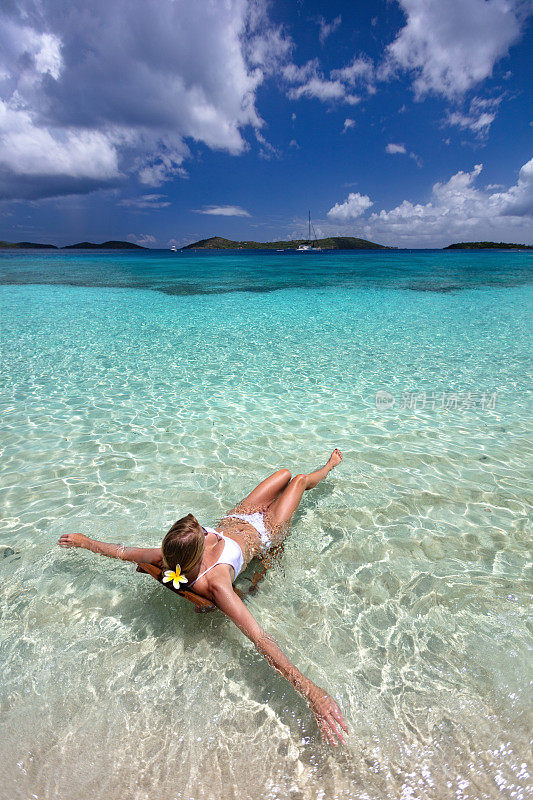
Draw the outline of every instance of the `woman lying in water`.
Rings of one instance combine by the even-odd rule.
[[[59,546],[84,548],[96,553],[128,561],[151,563],[166,570],[164,581],[172,581],[175,588],[187,588],[210,601],[230,618],[268,661],[308,702],[314,714],[323,739],[337,746],[337,739],[344,743],[343,731],[348,732],[345,722],[336,703],[325,691],[314,684],[299,671],[284,654],[277,644],[259,625],[233,588],[232,583],[245,566],[256,556],[264,554],[266,549],[280,543],[305,491],[314,488],[342,459],[341,452],[336,448],[325,466],[309,474],[300,474],[291,479],[291,473],[286,469],[279,470],[259,484],[250,494],[221,520],[217,530],[202,527],[191,513],[177,521],[164,537],[161,548],[140,548],[100,542],[79,534],[65,534],[59,538]]]

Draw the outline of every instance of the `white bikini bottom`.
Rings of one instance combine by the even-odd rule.
[[[260,536],[262,544],[266,547],[269,547],[272,543],[270,532],[267,530],[264,519],[264,515],[261,511],[248,514],[242,514],[232,513],[222,518],[234,518],[242,520],[248,523],[254,527]]]

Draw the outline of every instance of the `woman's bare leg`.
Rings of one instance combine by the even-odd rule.
[[[269,525],[275,530],[289,523],[292,516],[298,507],[302,498],[304,491],[314,488],[317,484],[327,476],[331,470],[341,462],[342,456],[340,450],[335,449],[331,455],[326,465],[319,469],[309,474],[301,474],[294,477],[282,493],[269,507],[267,512]]]
[[[287,469],[280,469],[261,482],[252,492],[239,503],[232,510],[241,513],[248,513],[264,509],[272,503],[288,485],[291,479],[291,472]]]

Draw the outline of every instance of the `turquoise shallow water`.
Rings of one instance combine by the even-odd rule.
[[[427,252],[309,254],[1,253],[2,373],[1,543],[17,552],[0,560],[0,795],[7,798],[181,800],[242,799],[524,798],[531,783],[528,761],[528,635],[531,394],[531,254]],[[341,467],[303,500],[280,566],[271,571],[248,606],[300,669],[337,699],[353,733],[342,752],[322,746],[307,706],[221,614],[202,615],[125,564],[54,546],[60,533],[77,530],[103,540],[154,545],[176,517],[192,509],[207,525],[280,465],[305,472],[321,464],[335,445],[345,453]],[[377,409],[376,392],[388,392]]]

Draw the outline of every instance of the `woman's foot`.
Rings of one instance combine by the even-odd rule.
[[[342,460],[342,455],[341,451],[337,448],[335,448],[330,457],[327,464],[330,470],[337,466]]]
[[[309,474],[297,476],[294,480],[301,479],[305,482],[304,489],[307,490],[314,488],[318,483],[326,478],[330,471],[336,467],[342,460],[342,453],[337,447],[332,453],[327,463],[321,468]]]

